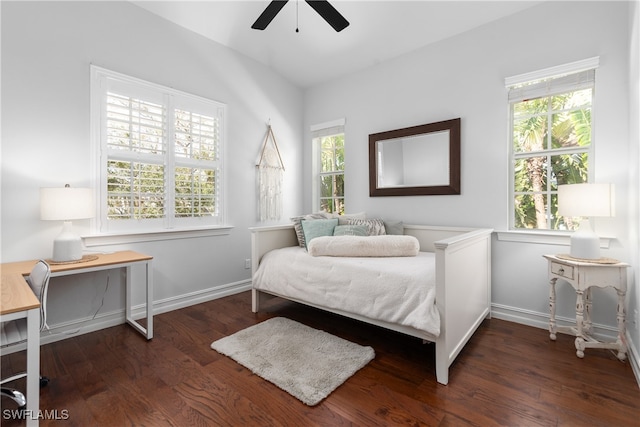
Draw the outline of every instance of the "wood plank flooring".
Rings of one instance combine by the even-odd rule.
[[[589,349],[582,360],[576,358],[572,337],[560,334],[556,343],[549,340],[547,331],[494,319],[485,321],[450,369],[450,385],[444,386],[435,382],[434,347],[416,339],[286,301],[272,300],[260,314],[251,313],[249,292],[154,316],[154,338],[149,342],[126,324],[41,346],[42,371],[51,378],[51,383],[40,391],[43,416],[59,420],[40,419],[42,426],[447,426],[640,426],[640,390],[628,362],[619,362],[610,351]],[[210,342],[274,316],[283,316],[375,349],[376,358],[315,407],[309,407],[231,360],[210,349]],[[26,355],[22,352],[2,356],[2,375],[22,369]],[[8,419],[6,411],[16,407],[10,399],[2,398],[2,426],[24,425],[21,421]]]

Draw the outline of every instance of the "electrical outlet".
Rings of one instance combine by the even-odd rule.
[[[638,309],[634,309],[634,315],[633,322],[634,326],[638,327],[638,325],[640,322],[640,317]]]
[[[245,259],[245,269],[250,269],[251,267],[251,259]]]

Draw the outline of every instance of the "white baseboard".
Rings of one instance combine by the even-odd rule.
[[[630,339],[631,337],[628,330],[626,336],[626,341],[628,349],[627,356],[639,386],[640,388],[640,354],[634,342]]]
[[[51,343],[73,337],[126,323],[125,310],[121,309],[112,312],[99,314],[95,316],[52,325],[49,329],[41,332],[40,343],[42,345]],[[178,296],[156,301],[153,304],[153,314],[155,315],[179,309],[246,291],[251,289],[251,280],[244,280]],[[146,304],[141,304],[131,308],[134,319],[142,319],[146,317]],[[3,355],[8,354],[26,349],[26,342],[1,349]]]
[[[251,279],[232,283],[219,286],[202,291],[195,292],[165,299],[154,302],[154,315],[171,311],[209,301],[250,290],[252,286]],[[134,318],[144,318],[146,314],[144,304],[133,308]]]
[[[492,304],[491,309],[491,317],[543,329],[548,329],[549,319],[549,315],[544,314],[528,310],[497,304]],[[557,318],[558,321],[560,325],[561,318]]]
[[[530,326],[542,329],[548,330],[550,314],[546,313],[542,313],[498,304],[492,304],[492,310],[491,314],[492,318],[500,319]],[[640,388],[640,356],[637,348],[631,338],[628,329],[625,337],[628,349],[627,357],[634,373],[637,382]],[[609,341],[617,339],[617,328],[599,324],[593,324],[593,334],[597,339]],[[575,318],[556,317],[558,326],[568,326],[575,325]]]

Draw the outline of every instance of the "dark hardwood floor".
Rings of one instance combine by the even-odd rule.
[[[619,362],[610,351],[590,349],[583,360],[576,358],[572,337],[561,334],[556,342],[549,341],[547,331],[498,320],[486,320],[450,369],[450,385],[439,385],[435,379],[433,346],[416,339],[286,301],[274,300],[258,315],[250,311],[250,292],[240,294],[155,316],[153,341],[148,342],[127,324],[45,345],[41,347],[42,371],[51,378],[50,384],[41,390],[41,406],[44,418],[60,418],[56,420],[41,419],[40,425],[91,426],[368,426],[386,425],[433,426],[640,426],[640,390],[628,362]],[[375,349],[377,357],[317,406],[309,407],[209,347],[212,341],[274,316],[284,316]],[[22,352],[2,356],[2,375],[22,369],[26,355]],[[6,418],[6,410],[16,408],[11,400],[2,397],[2,426],[24,425],[18,421]]]

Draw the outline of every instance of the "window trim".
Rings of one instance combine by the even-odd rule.
[[[99,245],[97,237],[104,236],[112,240],[117,237],[118,242],[161,240],[181,237],[174,237],[180,233],[203,235],[220,234],[220,230],[231,230],[231,226],[227,225],[227,173],[226,169],[227,137],[227,104],[120,73],[90,64],[90,128],[91,154],[94,161],[91,162],[91,182],[95,193],[96,215],[91,221],[92,235],[83,237],[88,246]],[[143,93],[150,90],[156,97],[159,93],[165,106],[183,108],[189,104],[200,104],[215,109],[220,118],[220,142],[219,147],[220,155],[218,160],[221,183],[217,186],[219,207],[217,219],[209,221],[205,218],[168,218],[167,214],[164,219],[146,221],[143,229],[124,226],[111,229],[102,224],[106,217],[106,189],[102,188],[105,180],[107,155],[104,150],[102,138],[102,128],[106,119],[103,100],[105,85],[108,79],[127,86],[133,86],[135,91]],[[171,176],[174,172],[169,167],[172,163],[165,158],[165,169]],[[167,196],[167,203],[172,203],[174,197],[172,191]],[[165,189],[171,189],[172,178],[165,182]],[[172,99],[168,104],[165,100],[169,97],[178,97],[177,103]],[[170,122],[167,127],[169,132],[174,126]],[[158,234],[158,238],[150,238],[153,234]]]
[[[229,235],[234,227],[229,225],[218,226],[195,228],[189,228],[154,230],[143,232],[123,232],[95,234],[85,235],[81,236],[85,247],[91,247],[113,245],[172,240],[188,238],[195,238],[215,236]]]
[[[599,56],[590,58],[556,66],[554,66],[531,72],[521,74],[505,78],[505,87],[513,86],[531,81],[544,79],[567,74],[577,73],[579,72],[598,68],[599,64]]]
[[[510,230],[496,230],[496,237],[498,241],[522,243],[528,243],[550,245],[554,245],[569,246],[572,232],[561,230],[549,230],[527,229],[512,229]],[[600,236],[600,249],[609,249],[612,241],[616,238],[607,236]]]
[[[511,87],[524,83],[538,80],[549,79],[566,75],[577,74],[599,68],[599,56],[586,59],[504,78],[507,97],[508,134],[507,138],[509,158],[508,179],[508,202],[507,206],[508,212],[508,221],[507,230],[502,232],[498,236],[499,240],[519,242],[526,241],[537,243],[558,244],[566,239],[561,238],[564,234],[571,236],[572,232],[564,230],[515,228],[514,195],[514,162],[516,158],[512,141],[513,127],[512,105],[516,102],[509,99],[509,91]],[[595,174],[595,136],[592,125],[591,143],[587,151],[589,158],[589,171],[588,182],[592,182]],[[594,94],[590,108],[595,112],[595,81],[592,88]],[[609,246],[609,239],[605,239],[600,241],[604,248]],[[547,156],[552,152],[548,149],[538,153]],[[562,154],[566,150],[559,150],[553,154]],[[592,223],[592,219],[587,219]]]

